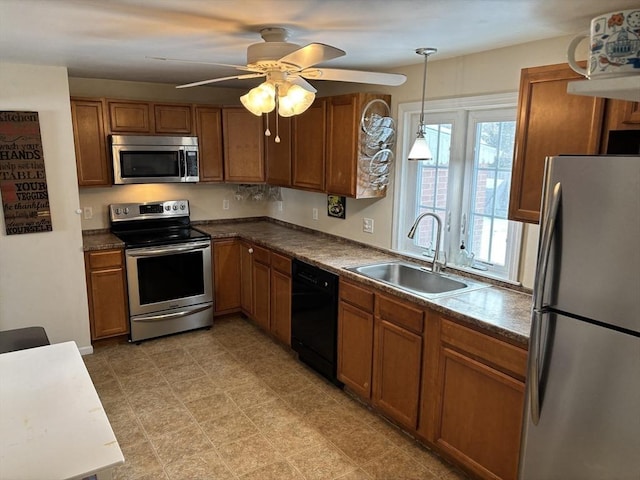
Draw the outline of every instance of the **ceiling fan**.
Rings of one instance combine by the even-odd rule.
[[[206,62],[195,62],[231,67],[248,73],[200,81],[177,86],[177,88],[186,88],[237,79],[246,79],[262,77],[266,77],[267,82],[286,87],[286,84],[297,85],[307,91],[315,93],[316,89],[304,79],[315,80],[325,80],[396,86],[403,84],[406,79],[406,75],[352,70],[318,68],[313,66],[346,55],[344,51],[335,47],[320,43],[311,43],[303,47],[297,44],[287,42],[290,33],[284,28],[278,27],[265,27],[259,31],[264,42],[249,45],[247,52],[247,65],[243,66]],[[163,60],[192,62],[182,60],[157,57],[152,58]]]

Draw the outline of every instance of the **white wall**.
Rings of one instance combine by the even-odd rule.
[[[6,236],[4,216],[0,215],[0,331],[30,326],[44,326],[51,343],[74,340],[83,352],[91,352],[80,217],[75,212],[79,203],[69,99],[67,69],[62,67],[44,67],[3,63],[0,68],[0,110],[38,111],[39,116],[53,231]]]

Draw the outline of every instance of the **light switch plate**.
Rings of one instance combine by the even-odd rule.
[[[312,211],[312,219],[314,220],[318,220],[318,210],[317,208],[313,208]]]

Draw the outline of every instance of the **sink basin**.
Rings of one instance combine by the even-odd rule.
[[[400,289],[429,298],[437,298],[441,296],[470,291],[490,286],[486,284],[465,279],[454,279],[447,275],[429,271],[418,265],[402,262],[385,262],[381,263],[345,268],[348,270],[385,283]]]

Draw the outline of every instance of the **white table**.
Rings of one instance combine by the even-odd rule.
[[[96,474],[98,479],[111,478],[112,468],[123,463],[124,458],[84,363],[74,342],[57,344],[0,354],[0,480],[82,479]]]

